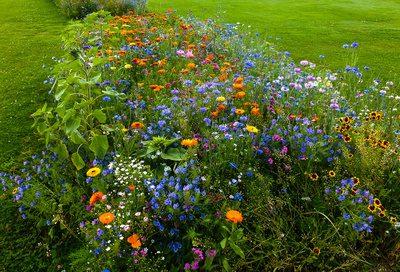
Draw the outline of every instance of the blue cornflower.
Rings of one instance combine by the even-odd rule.
[[[350,218],[350,214],[349,213],[345,213],[344,216],[345,221],[346,220]]]
[[[344,49],[348,49],[349,47],[349,45],[345,44],[343,46]]]
[[[102,99],[105,101],[110,101],[112,99],[110,97],[106,96]]]

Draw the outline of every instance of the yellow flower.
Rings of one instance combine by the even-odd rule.
[[[112,66],[114,67],[110,67],[110,69],[115,70],[116,70],[116,67]]]
[[[248,126],[247,125],[246,130],[253,133],[258,133],[258,129],[256,127],[252,126]]]
[[[101,173],[101,172],[100,168],[96,167],[94,168],[92,168],[88,170],[86,174],[88,175],[86,176],[93,177],[94,177]]]
[[[218,97],[217,100],[219,102],[224,102],[225,101],[225,97]]]
[[[129,69],[133,67],[132,66],[131,64],[127,64],[123,67],[125,67],[125,69]]]
[[[18,189],[19,188],[15,188],[12,193],[14,194],[17,193]]]
[[[143,83],[137,83],[138,86],[143,86],[145,84]]]

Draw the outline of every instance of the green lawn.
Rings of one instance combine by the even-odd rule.
[[[399,50],[400,30],[400,0],[338,0],[334,1],[324,0],[255,0],[251,1],[237,0],[223,0],[219,1],[207,0],[171,0],[167,1],[153,0],[148,0],[149,10],[154,11],[176,10],[179,15],[186,15],[189,10],[202,19],[211,16],[216,16],[218,11],[221,11],[220,18],[225,18],[225,22],[252,25],[247,29],[253,33],[259,32],[264,37],[272,36],[271,41],[280,45],[281,49],[289,51],[294,59],[298,61],[306,59],[319,64],[324,64],[334,71],[343,70],[345,65],[343,44],[359,43],[357,50],[359,54],[358,68],[368,66],[372,69],[368,74],[384,80],[393,80],[394,73],[399,71],[400,54]],[[319,55],[325,55],[324,60],[319,59]],[[278,42],[276,38],[282,38]]]
[[[52,65],[52,56],[59,56],[61,43],[61,32],[68,22],[61,14],[52,0],[0,0],[0,80],[1,84],[0,99],[0,171],[11,172],[13,166],[30,153],[44,148],[44,143],[39,141],[33,134],[31,127],[33,120],[28,117],[46,100],[49,87],[42,83],[51,72],[42,68],[43,64]]]

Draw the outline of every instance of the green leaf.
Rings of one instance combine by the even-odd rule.
[[[175,161],[180,161],[182,160],[185,153],[182,154],[180,150],[177,148],[172,148],[168,150],[167,153],[162,153],[161,156],[163,159],[167,159]]]
[[[242,228],[237,230],[231,235],[231,238],[233,242],[240,240],[243,237],[244,233],[243,235],[243,230]]]
[[[226,271],[231,272],[232,270],[229,265],[228,261],[225,259],[223,261],[223,265]]]
[[[245,257],[244,253],[243,253],[242,249],[232,242],[230,242],[231,249],[232,248],[235,252],[236,254],[240,256],[240,257],[244,259]]]
[[[98,157],[103,158],[104,158],[109,146],[107,136],[105,135],[98,135],[94,136],[91,143],[89,147]]]
[[[82,101],[84,102],[79,103],[76,101],[75,100],[74,107],[76,109],[80,109],[84,108],[88,106],[93,102],[93,98],[91,98],[87,100]]]
[[[118,97],[120,99],[125,99],[126,97],[127,96],[123,93],[118,93],[118,92],[114,90],[109,87],[107,87],[106,90],[103,91],[103,93],[111,96]]]
[[[76,112],[73,108],[69,108],[71,109],[68,109],[63,118],[63,121],[62,122],[64,123],[68,121]]]
[[[220,243],[222,249],[224,249],[226,246],[227,238],[224,238]]]
[[[100,123],[105,123],[106,121],[106,116],[101,110],[97,109],[93,111],[92,114]]]
[[[92,73],[94,74],[91,79],[90,78],[89,84],[93,84],[98,83],[101,81],[101,74],[102,76],[101,72],[97,72],[99,73]]]
[[[92,60],[93,66],[94,66],[105,63],[109,61],[107,58],[95,58],[93,59]]]
[[[59,155],[61,159],[67,159],[69,156],[67,148],[65,144],[61,144],[56,147],[55,152]]]
[[[69,136],[76,130],[79,128],[81,119],[80,117],[76,117],[72,119],[69,119],[66,123],[67,128],[66,130],[66,134]]]
[[[32,114],[31,113],[31,117],[37,117],[42,115],[42,113],[41,109],[39,109],[36,111]]]
[[[84,161],[83,160],[79,154],[80,153],[76,152],[72,154],[71,159],[71,160],[76,168],[78,169],[76,170],[81,170],[85,165]]]
[[[47,128],[47,126],[46,122],[40,122],[38,125],[37,129],[40,134],[43,134]]]
[[[36,227],[39,228],[45,225],[46,225],[47,221],[46,223],[46,219],[42,219],[37,223]]]
[[[85,144],[87,143],[85,139],[81,134],[82,133],[76,132],[74,133],[72,133],[71,136],[70,135],[72,141],[76,144]]]

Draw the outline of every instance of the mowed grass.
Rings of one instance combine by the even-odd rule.
[[[164,11],[170,9],[177,10],[178,15],[186,15],[190,11],[201,19],[218,16],[228,23],[235,23],[239,22],[246,25],[248,32],[259,33],[269,41],[277,44],[281,49],[290,52],[292,57],[297,61],[306,59],[315,63],[326,66],[333,71],[342,70],[349,64],[345,57],[346,51],[342,48],[342,44],[360,43],[357,49],[359,60],[356,67],[363,68],[367,65],[372,70],[361,72],[368,78],[374,77],[383,80],[394,80],[396,72],[400,72],[400,15],[400,0],[335,0],[255,0],[251,1],[239,0],[223,0],[219,1],[207,0],[170,0],[166,1],[154,0],[148,0],[149,11]],[[326,58],[319,58],[320,54]]]
[[[0,0],[0,87],[0,172],[12,172],[14,167],[20,164],[21,160],[33,153],[44,149],[44,142],[34,135],[34,129],[31,128],[33,121],[29,116],[51,96],[48,95],[49,85],[43,84],[50,71],[41,67],[45,64],[50,67],[53,62],[51,57],[60,55],[61,33],[68,21],[62,16],[52,0]]]

